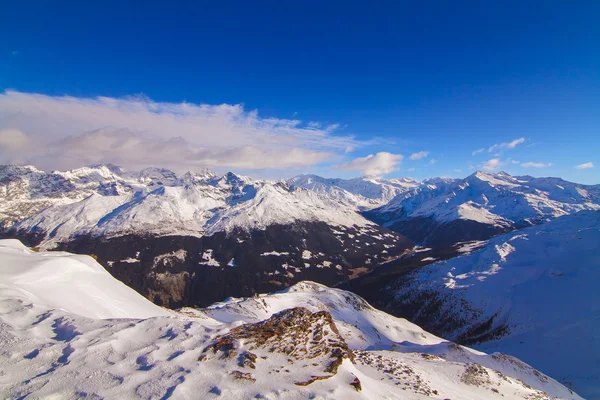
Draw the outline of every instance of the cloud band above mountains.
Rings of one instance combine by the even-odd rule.
[[[304,125],[301,121],[260,117],[256,111],[246,111],[242,105],[200,105],[188,103],[158,103],[144,97],[131,97],[119,99],[105,97],[81,98],[66,96],[54,96],[7,91],[0,94],[0,163],[33,163],[41,168],[58,169],[77,167],[86,164],[111,162],[131,168],[156,164],[176,169],[184,169],[196,167],[259,169],[280,169],[307,166],[338,158],[347,150],[359,147],[363,144],[352,137],[335,134],[338,125],[321,126],[315,123]]]

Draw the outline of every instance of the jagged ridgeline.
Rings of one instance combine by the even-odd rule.
[[[459,254],[456,244],[468,240],[484,240],[494,235],[584,210],[599,210],[600,187],[573,184],[558,178],[513,177],[505,173],[493,174],[478,172],[464,179],[437,178],[419,182],[405,178],[388,180],[372,177],[344,180],[305,175],[278,182],[256,180],[230,173],[219,177],[207,170],[179,175],[166,169],[150,168],[137,172],[125,172],[115,165],[98,165],[62,172],[44,172],[30,166],[0,166],[0,215],[2,236],[22,239],[31,245],[47,249],[54,248],[94,255],[113,275],[158,304],[174,307],[190,305],[206,305],[230,296],[244,296],[277,290],[307,278],[333,286],[373,271],[382,265],[396,269],[393,274],[409,272],[423,263],[399,258],[417,243],[429,246],[432,250],[420,258],[447,258]]]
[[[284,182],[257,181],[231,173],[218,177],[208,171],[179,175],[167,170],[153,168],[130,174],[113,165],[100,165],[63,172],[46,173],[31,167],[4,166],[0,170],[1,191],[4,201],[0,208],[3,236],[21,238],[30,245],[46,249],[58,249],[93,255],[110,273],[157,304],[169,307],[203,306],[230,296],[244,296],[281,289],[299,281],[309,279],[333,285],[368,272],[381,263],[396,259],[414,246],[412,241],[363,217],[355,208],[335,198]]]

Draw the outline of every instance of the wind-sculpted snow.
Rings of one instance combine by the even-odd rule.
[[[206,309],[182,309],[179,313],[162,316],[163,312],[128,288],[115,289],[120,283],[99,282],[96,274],[70,274],[70,281],[54,299],[39,297],[40,287],[25,285],[32,280],[20,281],[22,270],[44,272],[45,258],[54,258],[51,277],[71,270],[74,256],[64,253],[31,253],[14,241],[1,241],[0,264],[4,282],[0,288],[0,398],[133,398],[166,399],[170,398],[285,399],[321,398],[326,399],[420,399],[424,396],[458,399],[544,399],[557,398],[580,399],[577,395],[555,381],[515,359],[501,354],[488,355],[442,340],[401,319],[394,318],[374,309],[358,296],[310,282],[303,282],[283,292],[244,299],[230,299]],[[118,318],[106,319],[104,304],[114,304],[115,297],[126,298]],[[153,318],[135,319],[144,303]],[[102,268],[87,257],[85,266],[99,273]],[[86,296],[78,288],[97,285],[97,290]],[[79,296],[78,304],[70,300],[75,293]]]
[[[433,332],[463,343],[478,343],[477,347],[486,350],[508,352],[557,378],[569,383],[579,392],[589,398],[600,398],[600,370],[599,366],[600,348],[597,344],[597,333],[600,329],[600,299],[597,286],[600,279],[600,212],[583,211],[575,215],[561,217],[546,223],[499,236],[489,241],[484,248],[449,260],[428,265],[392,284],[385,290],[396,295],[390,306]]]
[[[72,313],[91,318],[113,318],[126,317],[145,318],[153,316],[168,316],[170,312],[150,303],[122,283],[116,280],[91,257],[61,252],[33,252],[16,240],[0,240],[0,290],[4,293],[11,293],[10,298],[27,300],[53,308],[67,310]]]

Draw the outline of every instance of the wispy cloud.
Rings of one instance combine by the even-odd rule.
[[[575,166],[576,169],[587,169],[594,168],[595,166],[592,162],[589,162],[585,163]]]
[[[534,168],[543,168],[552,166],[552,163],[534,162],[525,162],[520,165],[527,168],[531,167]]]
[[[387,152],[380,152],[375,155],[371,154],[365,157],[357,158],[349,162],[334,166],[333,168],[339,170],[360,171],[365,175],[380,175],[392,172],[397,170],[397,166],[401,163],[403,156],[399,154],[394,154]]]
[[[489,153],[496,151],[507,149],[512,149],[516,147],[516,146],[525,142],[525,138],[521,137],[510,142],[506,142],[492,145],[488,150]]]
[[[429,162],[430,165],[432,165],[438,162],[437,161],[436,159],[431,159]]]
[[[425,158],[429,155],[429,152],[425,151],[419,151],[421,152],[414,153],[409,156],[410,160],[419,160]]]
[[[45,169],[78,167],[85,164],[111,162],[130,168],[151,165],[158,165],[180,170],[196,167],[210,167],[260,169],[271,168],[282,169],[313,165],[334,159],[364,144],[350,136],[337,134],[338,124],[323,126],[315,121],[304,125],[302,121],[262,117],[255,111],[248,111],[241,105],[210,105],[186,103],[160,103],[141,96],[116,99],[107,97],[81,98],[66,96],[52,96],[6,91],[0,94],[0,163],[32,163]]]
[[[410,168],[406,171],[412,172],[415,171],[415,168]]]
[[[505,164],[498,158],[494,158],[487,161],[482,164],[482,169],[489,171],[495,171],[499,169],[499,168]]]
[[[474,155],[481,153],[485,151],[485,148],[481,148],[479,149],[478,149],[472,152],[472,156],[476,156]]]

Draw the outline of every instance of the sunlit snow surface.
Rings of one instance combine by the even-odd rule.
[[[44,233],[43,248],[52,248],[54,244],[77,235],[89,235],[105,237],[132,234],[207,236],[222,231],[264,229],[273,224],[290,224],[297,221],[323,222],[332,226],[353,227],[374,226],[352,208],[332,197],[282,182],[256,180],[230,173],[218,178],[210,173],[177,175],[170,170],[151,168],[135,173],[125,173],[117,167],[101,165],[62,172],[58,171],[47,173],[30,166],[0,166],[0,222],[18,231]]]
[[[398,195],[406,192],[419,186],[419,182],[413,180],[409,178],[391,179],[387,180],[376,177],[362,177],[350,179],[329,179],[314,175],[300,175],[286,180],[289,184],[307,189],[337,200],[345,204],[362,210],[366,210],[381,206],[385,204]]]
[[[488,355],[452,344],[425,332],[417,326],[374,309],[356,295],[310,282],[302,282],[282,292],[248,299],[231,299],[202,310],[185,309],[175,313],[157,307],[112,278],[92,258],[64,253],[34,253],[13,240],[0,241],[0,398],[153,398],[298,399],[317,398],[419,399],[429,393],[433,398],[472,399],[523,398],[548,399],[538,388],[554,396],[576,399],[580,398],[553,380],[508,356]],[[313,373],[309,360],[295,359],[259,348],[253,350],[257,356],[255,369],[240,365],[239,360],[215,357],[203,359],[206,347],[235,327],[264,320],[278,312],[293,307],[304,307],[312,312],[323,310],[331,313],[341,336],[354,351],[354,362],[345,359],[335,374],[306,386],[294,384]],[[349,384],[356,379],[360,380],[362,391],[358,392]],[[240,353],[247,346],[242,340],[234,344]],[[240,372],[237,376],[251,376],[254,381],[236,378],[235,370]]]
[[[554,218],[575,213],[582,210],[600,210],[600,185],[591,186],[572,183],[558,178],[536,178],[529,176],[512,176],[503,172],[494,174],[479,171],[463,179],[443,179],[439,178],[428,180],[400,194],[374,212],[381,216],[385,216],[386,225],[391,225],[401,220],[417,217],[432,217],[441,224],[457,220],[468,220],[498,226],[509,226],[513,224],[524,226],[539,222],[545,218]]]
[[[426,313],[422,297],[436,298],[442,306],[434,312],[442,316],[465,322],[462,326],[446,333],[456,338],[469,329],[493,318],[493,323],[487,330],[506,327],[501,338],[475,346],[486,351],[502,351],[516,356],[556,378],[570,382],[581,394],[591,398],[600,398],[600,295],[597,288],[600,278],[600,212],[584,211],[572,216],[564,216],[543,224],[495,237],[481,249],[449,260],[430,264],[407,277],[408,284],[397,291],[397,300],[403,302],[414,302],[415,306]]]

